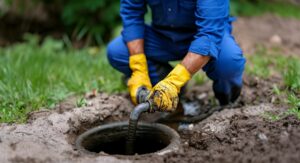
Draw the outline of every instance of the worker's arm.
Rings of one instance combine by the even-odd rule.
[[[146,12],[146,5],[145,0],[121,0],[121,8],[120,13],[122,18],[123,24],[123,30],[122,35],[124,40],[127,44],[130,53],[129,60],[129,66],[132,71],[131,76],[127,83],[131,98],[133,103],[136,104],[139,102],[137,98],[138,91],[143,88],[150,90],[152,87],[148,72],[148,69],[146,57],[144,53],[144,32],[145,28],[144,19],[144,15]]]
[[[166,78],[154,86],[149,96],[149,101],[153,104],[154,108],[163,111],[173,111],[177,106],[179,100],[178,97],[181,87],[185,85],[187,81],[189,81],[194,73],[198,71],[201,68],[211,59],[217,60],[218,58],[220,44],[225,31],[225,27],[228,21],[229,15],[229,0],[197,0],[197,6],[195,10],[196,24],[198,31],[194,37],[195,39],[191,43],[188,53],[181,63],[176,66],[169,74]]]
[[[205,56],[197,54],[190,52],[189,52],[182,61],[181,63],[187,70],[191,75],[193,75],[202,68],[206,65],[210,58],[210,56]]]
[[[131,41],[127,43],[127,46],[129,50],[130,56],[138,54],[144,54],[144,39],[137,39],[132,41]]]
[[[126,43],[136,40],[145,38],[144,37],[145,24],[144,21],[144,16],[147,11],[146,3],[145,1],[147,0],[121,0],[120,13],[120,15],[122,19],[123,25],[123,29],[122,34],[123,38]]]
[[[122,33],[123,39],[127,44],[130,54],[131,55],[139,54],[143,54],[144,52],[144,31],[145,29],[144,16],[147,11],[145,0],[121,0],[120,15],[122,19],[123,25],[123,29]]]

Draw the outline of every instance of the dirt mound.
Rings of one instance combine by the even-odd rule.
[[[181,132],[182,144],[184,145],[183,150],[177,153],[173,153],[162,157],[155,157],[147,158],[135,157],[135,162],[196,162],[211,162],[222,163],[243,162],[280,163],[285,162],[294,163],[299,162],[300,158],[299,149],[300,151],[300,127],[299,129],[300,120],[292,116],[288,116],[280,120],[274,122],[257,115],[261,115],[266,110],[273,110],[275,106],[266,105],[262,105],[259,107],[255,106],[251,107],[247,107],[242,110],[225,110],[210,117],[204,121],[194,126],[192,130],[183,131]]]
[[[190,135],[186,135],[188,144],[184,149],[184,153],[169,155],[168,158],[168,162],[178,162],[179,159],[182,162],[258,162],[264,163],[273,162],[298,162],[300,159],[299,149],[300,151],[300,127],[299,129],[300,121],[294,117],[290,116],[276,122],[272,122],[258,118],[256,118],[239,115],[240,116],[233,116],[229,123],[229,128],[223,133],[194,133]]]
[[[30,122],[25,124],[14,124],[10,125],[6,124],[0,124],[0,162],[121,162],[113,157],[104,156],[95,158],[88,156],[82,156],[75,150],[73,145],[72,136],[77,135],[84,130],[95,126],[99,124],[104,123],[104,119],[119,119],[120,116],[128,115],[133,106],[125,99],[119,96],[109,96],[106,94],[101,94],[96,97],[87,100],[88,107],[76,108],[63,112],[62,110],[42,111],[34,113],[31,116]]]
[[[272,15],[266,15],[259,17],[240,17],[234,24],[234,28],[233,32],[238,42],[241,46],[243,50],[246,54],[252,54],[256,51],[257,45],[264,46],[268,48],[272,48],[276,47],[282,50],[283,54],[287,54],[300,55],[300,40],[299,42],[300,35],[299,30],[300,32],[300,21],[296,19],[292,19],[284,18]]]

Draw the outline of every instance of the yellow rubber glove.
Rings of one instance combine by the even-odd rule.
[[[183,65],[179,64],[168,74],[168,76],[153,87],[149,96],[149,100],[152,104],[153,105],[150,111],[156,110],[163,111],[174,111],[177,107],[179,100],[178,95],[180,92],[181,87],[184,86],[187,81],[190,80],[191,76],[187,69],[183,66]]]
[[[132,102],[136,105],[137,103],[137,95],[139,88],[144,86],[145,87],[149,90],[151,90],[152,87],[148,72],[148,69],[147,62],[145,54],[137,54],[129,57],[129,64],[131,71],[132,69],[132,74],[127,84],[128,86]]]

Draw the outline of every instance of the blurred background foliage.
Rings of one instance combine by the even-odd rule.
[[[6,0],[0,3],[1,19],[6,25],[1,25],[9,29],[22,28],[15,30],[19,33],[27,32],[41,34],[51,34],[57,37],[62,37],[63,34],[67,34],[68,38],[78,46],[94,44],[100,45],[106,42],[110,39],[114,29],[122,24],[119,15],[120,0],[90,0],[86,1],[78,0]],[[16,23],[20,23],[20,26],[16,27]],[[21,39],[21,36],[17,37]]]
[[[63,8],[62,13],[62,19],[65,25],[69,27],[72,31],[72,35],[78,40],[82,39],[82,38],[86,37],[88,43],[95,40],[98,45],[109,39],[112,33],[112,31],[116,26],[120,24],[119,11],[119,4],[120,4],[118,0],[90,0],[86,1],[78,0],[67,0],[62,4]]]
[[[86,1],[78,0],[2,0],[0,3],[0,22],[1,20],[0,28],[12,29],[1,34],[0,35],[8,38],[8,42],[0,42],[0,46],[8,44],[11,42],[19,41],[22,39],[22,35],[27,32],[32,33],[36,33],[42,35],[51,35],[55,38],[64,38],[65,42],[71,42],[76,47],[82,47],[88,45],[101,45],[107,43],[115,32],[115,30],[120,31],[121,21],[119,14],[119,10],[120,0],[90,0]],[[299,6],[300,2],[299,0],[231,0],[231,11],[232,15],[238,15],[249,16],[253,15],[257,16],[267,12],[275,13],[283,16],[300,18]],[[146,20],[149,20],[150,17],[148,13]]]

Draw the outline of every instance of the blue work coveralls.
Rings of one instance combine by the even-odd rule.
[[[229,0],[121,0],[121,6],[120,13],[123,23],[123,28],[122,35],[110,42],[107,49],[108,58],[110,63],[114,68],[123,73],[130,78],[131,72],[129,65],[129,52],[126,43],[136,39],[144,39],[145,42],[144,47],[147,59],[150,78],[153,85],[154,85],[165,77],[172,68],[168,63],[169,61],[182,60],[189,51],[200,55],[211,56],[212,59],[203,68],[209,78],[213,80],[213,89],[217,98],[221,104],[226,104],[233,101],[239,96],[242,85],[242,75],[244,70],[245,60],[241,49],[234,39],[231,33],[231,18],[229,15]],[[150,26],[144,23],[144,15],[147,11],[148,4],[152,12],[152,22]]]

